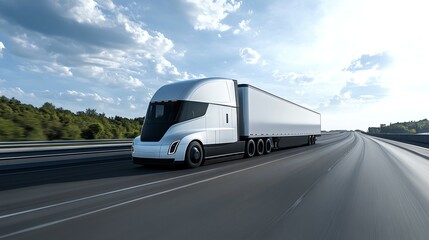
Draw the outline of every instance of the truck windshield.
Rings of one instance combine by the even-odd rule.
[[[208,103],[204,103],[187,101],[171,101],[167,102],[153,102],[149,105],[144,122],[142,131],[141,136],[141,141],[159,141],[165,133],[173,124],[189,120],[195,118],[199,117],[204,116],[208,107]]]

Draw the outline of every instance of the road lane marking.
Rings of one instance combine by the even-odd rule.
[[[302,152],[288,156],[287,156],[274,160],[231,172],[223,174],[202,180],[166,190],[123,202],[99,209],[91,211],[70,217],[46,223],[38,225],[0,236],[0,239],[2,239],[14,236],[31,231],[40,229],[61,223],[76,219],[97,213],[139,201],[172,192],[178,190],[186,188],[203,183],[218,179],[224,177],[242,172],[277,162],[306,153],[307,152]],[[199,173],[217,170],[218,169],[212,169],[192,174],[194,175]],[[21,214],[26,213],[30,211],[36,211],[34,210],[29,210],[18,213]],[[37,208],[39,210],[44,209],[48,207]],[[52,206],[57,206],[60,204],[49,205]],[[117,192],[122,190],[111,191],[113,192]],[[184,176],[180,176],[175,178],[185,177]],[[130,187],[131,188],[135,188],[138,186]],[[16,214],[8,214],[11,215],[18,215]],[[91,196],[86,198],[93,198]],[[189,174],[185,176],[193,175]],[[165,179],[160,181],[166,181]],[[64,205],[64,203],[59,205]],[[72,200],[71,202],[76,200]],[[0,216],[0,218],[4,216]]]
[[[0,219],[2,219],[15,216],[42,210],[55,207],[64,205],[81,201],[99,197],[125,191],[156,184],[164,182],[178,179],[203,173],[204,173],[215,170],[217,169],[210,169],[208,170],[193,173],[179,176],[171,178],[159,180],[157,181],[141,184],[133,186],[115,190],[98,194],[85,197],[77,199],[67,201],[54,204],[37,208],[22,211],[4,215],[0,215]]]
[[[14,232],[4,235],[0,236],[0,239],[2,239],[14,236],[31,231],[40,229],[61,223],[76,219],[118,207],[146,199],[168,193],[185,188],[193,186],[199,184],[207,182],[220,178],[245,171],[277,162],[304,154],[308,153],[310,151],[320,151],[321,148],[332,147],[332,145],[323,145],[319,148],[315,148],[310,150],[297,153],[274,160],[242,169],[220,175],[188,184],[177,187],[141,197],[123,202],[99,209],[66,218],[42,224],[27,228]],[[222,169],[220,168],[212,169],[182,176],[176,177],[174,178],[179,178],[200,173]],[[333,145],[344,143],[345,142],[339,142]],[[162,181],[168,181],[167,180],[160,180]],[[92,198],[91,196],[86,198]],[[120,191],[119,189],[115,191]],[[37,210],[41,210],[40,208]],[[44,207],[41,208],[44,209]]]

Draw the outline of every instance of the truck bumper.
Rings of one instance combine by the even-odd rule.
[[[134,163],[144,165],[168,165],[172,164],[176,162],[184,162],[184,154],[187,144],[181,141],[178,146],[176,152],[172,154],[168,154],[169,148],[173,141],[169,141],[151,142],[141,142],[138,137],[133,141],[132,150],[132,158]]]

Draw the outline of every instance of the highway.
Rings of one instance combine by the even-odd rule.
[[[133,165],[129,158],[122,157],[114,161],[40,168],[0,173],[0,239],[320,239],[429,239],[429,149],[367,136],[356,132],[343,133],[324,135],[319,138],[316,145],[280,150],[264,156],[206,165],[197,169],[173,168],[150,168]]]

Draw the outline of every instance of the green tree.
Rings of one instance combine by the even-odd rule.
[[[98,123],[94,123],[90,125],[89,125],[87,129],[83,130],[81,136],[86,139],[97,139],[100,132],[101,133],[103,131],[103,127]]]
[[[88,109],[75,113],[61,108],[57,108],[51,103],[45,103],[39,108],[26,104],[21,103],[20,101],[14,98],[9,99],[0,95],[0,140],[4,141],[25,140],[48,140],[63,139],[79,139],[122,138],[127,137],[132,138],[139,135],[141,126],[144,118],[129,119],[117,116],[113,118],[109,118],[103,113],[99,114],[95,109]]]
[[[5,141],[20,140],[24,140],[25,135],[24,134],[24,129],[17,125],[13,122],[9,120],[0,118],[0,141]]]

